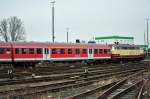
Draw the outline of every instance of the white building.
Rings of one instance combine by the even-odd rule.
[[[105,45],[109,44],[113,44],[117,43],[122,44],[134,44],[134,38],[132,37],[118,36],[104,36],[102,37],[95,37],[95,39],[96,43],[103,44],[107,44]]]

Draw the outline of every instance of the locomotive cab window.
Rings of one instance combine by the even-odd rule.
[[[86,54],[87,52],[87,50],[86,49],[82,49],[82,54]]]
[[[75,50],[76,54],[80,54],[80,49],[77,49]]]
[[[98,49],[94,49],[94,54],[98,54]]]
[[[107,54],[107,49],[104,49],[104,54]]]
[[[15,48],[15,54],[19,54],[19,48]]]
[[[60,49],[60,54],[65,54],[65,49]]]
[[[127,47],[122,47],[122,49],[126,50],[127,49],[129,48]]]
[[[4,54],[4,48],[0,48],[0,54]]]
[[[52,49],[52,54],[57,54],[57,49],[55,48]]]
[[[27,49],[26,48],[22,48],[22,54],[27,54]]]
[[[29,54],[34,54],[34,48],[29,48]]]
[[[37,54],[42,54],[42,49],[41,48],[37,48],[36,52],[37,50]]]

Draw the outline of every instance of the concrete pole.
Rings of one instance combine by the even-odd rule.
[[[55,40],[55,36],[54,31],[55,33],[54,28],[54,7],[55,1],[50,2],[52,3],[52,41],[54,44]]]

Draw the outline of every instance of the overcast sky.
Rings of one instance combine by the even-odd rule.
[[[108,36],[112,35],[129,36],[133,36],[135,39],[135,43],[138,44],[143,44],[144,29],[145,31],[146,29],[146,19],[149,15],[150,18],[150,0],[56,0],[55,7],[55,31],[56,41],[66,41],[66,28],[70,28],[69,33],[69,40],[74,42],[76,38],[78,38],[82,40],[88,40],[92,39],[93,36]],[[24,24],[26,30],[27,36],[27,40],[32,41],[52,41],[51,36],[52,24],[52,16],[50,0],[0,0],[0,20],[13,16],[16,16],[22,20]]]

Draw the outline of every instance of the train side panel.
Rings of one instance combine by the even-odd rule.
[[[49,46],[50,50],[50,60],[53,61],[70,61],[79,60],[83,60],[87,59],[88,54],[87,53],[87,47],[86,46],[82,46],[70,45],[71,46],[65,45],[60,45],[62,46],[58,45],[51,45],[53,46]]]
[[[144,51],[136,46],[134,45],[114,45],[116,46],[112,46],[112,60],[117,60],[115,61],[120,60],[142,60],[143,59],[145,55],[144,56]]]
[[[21,63],[23,62],[24,64],[25,62],[30,63],[34,63],[41,62],[43,59],[43,48],[47,46],[36,44],[13,44],[13,56],[14,54],[13,59],[15,63]]]
[[[0,44],[0,63],[11,63],[12,61],[12,52],[11,54],[12,50],[11,44]]]

